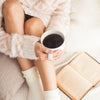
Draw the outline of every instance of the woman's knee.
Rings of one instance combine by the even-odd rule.
[[[5,15],[8,14],[6,15],[11,14],[15,14],[15,11],[17,11],[17,9],[20,10],[22,10],[21,4],[17,1],[19,0],[8,0],[4,2],[3,5],[3,11],[2,11],[4,16]]]
[[[45,27],[42,21],[41,20],[41,19],[34,17],[30,19],[25,22],[25,34],[32,35],[36,36],[41,37],[41,36],[43,33],[45,29]]]

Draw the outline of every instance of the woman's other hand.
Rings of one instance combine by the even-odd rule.
[[[53,56],[54,60],[56,60],[60,58],[64,53],[64,50],[57,50],[53,52]]]

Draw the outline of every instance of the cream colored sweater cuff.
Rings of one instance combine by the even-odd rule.
[[[23,48],[23,52],[24,58],[34,59],[38,59],[37,55],[36,57],[35,48],[35,44],[38,40],[39,41],[40,38],[35,36],[30,36],[32,37],[28,36],[24,36],[24,41]]]
[[[30,59],[34,60],[32,59],[38,59],[38,58],[35,53],[35,43],[40,40],[40,38],[35,36],[23,35],[16,34],[12,34],[11,41],[9,42],[12,42],[8,44],[10,44],[11,53],[11,57],[20,57]]]

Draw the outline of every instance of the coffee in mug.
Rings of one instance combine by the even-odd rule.
[[[63,34],[64,33],[62,33],[58,31],[52,30],[48,30],[50,31],[46,31],[41,37],[41,43],[46,47],[52,50],[52,51],[60,49],[61,50],[63,50],[65,45],[65,38]]]
[[[53,34],[51,34],[45,37],[43,41],[43,45],[48,48],[52,48],[50,49],[56,48],[62,45],[64,41],[64,39],[59,35],[55,33]]]

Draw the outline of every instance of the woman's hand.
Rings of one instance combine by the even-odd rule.
[[[41,43],[37,42],[36,41],[35,49],[37,58],[38,56],[39,58],[39,59],[43,60],[47,60],[48,59],[48,55],[49,53],[52,54],[53,53],[52,50],[49,49],[43,46]]]
[[[53,52],[53,56],[54,60],[56,60],[60,58],[64,53],[64,51],[62,50],[57,50]]]
[[[38,55],[39,59],[43,60],[47,60],[48,58],[48,54],[53,54],[53,59],[56,60],[60,58],[64,53],[64,51],[60,50],[53,51],[43,46],[41,43],[37,42],[36,43],[35,47],[36,55],[37,57]]]

